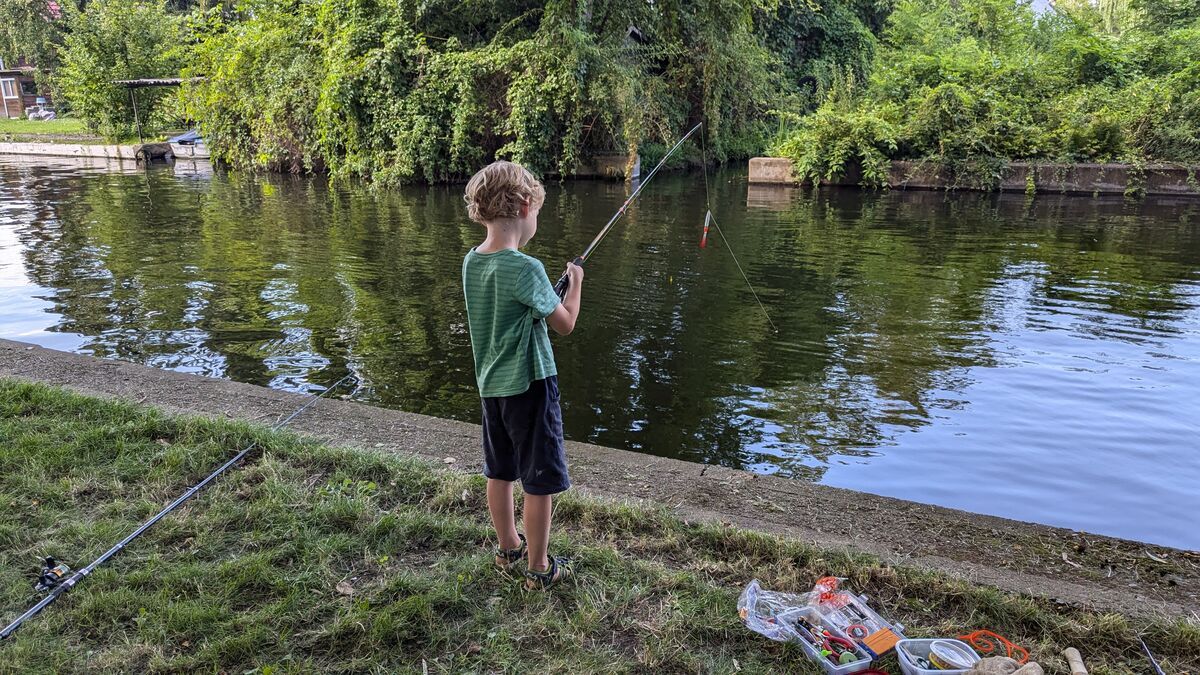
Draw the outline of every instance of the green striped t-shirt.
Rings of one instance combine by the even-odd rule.
[[[489,253],[479,253],[472,249],[465,257],[462,270],[469,330],[473,350],[476,377],[481,397],[511,396],[526,392],[530,382],[556,375],[556,367],[545,321],[539,321],[553,312],[560,301],[551,284],[541,262],[514,249],[506,249]]]

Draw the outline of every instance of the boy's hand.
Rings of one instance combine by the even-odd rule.
[[[577,287],[582,283],[584,276],[584,269],[580,266],[572,262],[567,264],[566,272],[569,282],[569,286],[573,286]]]
[[[568,264],[565,273],[567,280],[567,285],[563,295],[563,302],[558,305],[553,313],[546,317],[547,324],[559,334],[564,336],[569,334],[573,331],[579,312],[581,293],[581,287],[584,276],[583,267],[572,262]]]

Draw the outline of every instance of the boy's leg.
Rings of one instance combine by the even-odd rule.
[[[509,411],[511,415],[509,427],[517,457],[518,471],[525,491],[523,517],[528,549],[528,569],[534,572],[547,572],[550,566],[547,552],[552,518],[553,495],[565,491],[570,485],[565,459],[557,377],[531,382],[529,390],[519,398],[514,397]]]
[[[550,533],[552,514],[552,495],[534,495],[526,494],[524,498],[523,520],[525,528],[528,546],[528,566],[532,571],[543,572],[547,571],[549,564],[547,553]]]
[[[518,478],[513,446],[505,428],[503,416],[503,399],[483,398],[482,403],[482,421],[484,460],[484,474],[487,478],[487,497],[489,513],[497,536],[499,549],[506,551],[516,550],[521,544],[515,526],[513,495],[513,481]]]
[[[505,550],[513,550],[520,547],[520,541],[515,525],[513,494],[513,482],[488,478],[487,483],[487,496],[489,512],[498,539],[499,547]]]

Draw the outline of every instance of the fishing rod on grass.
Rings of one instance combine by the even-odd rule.
[[[127,536],[86,567],[72,573],[68,566],[58,563],[52,558],[48,558],[35,586],[37,592],[49,592],[44,598],[0,631],[0,641],[7,639],[20,628],[22,624],[36,616],[51,604],[159,521],[241,460],[256,447],[257,442],[252,442],[237,454]],[[271,427],[271,432],[280,430],[320,399],[352,378],[353,374],[348,374],[318,394],[310,396],[309,400],[285,418]]]

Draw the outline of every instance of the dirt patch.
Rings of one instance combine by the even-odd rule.
[[[1193,616],[1200,605],[1200,554],[965,512],[803,482],[570,442],[568,452],[574,483],[583,492],[607,498],[661,504],[685,518],[720,522],[799,538],[825,548],[854,550],[874,554],[889,562],[925,567],[1009,591],[1030,593],[1074,606],[1133,615]],[[300,406],[305,397],[255,386],[55,351],[0,339],[0,375],[58,385],[88,394],[123,398],[171,411],[232,418],[270,424]],[[322,400],[291,423],[290,428],[333,443],[413,454],[437,460],[454,457],[453,467],[470,473],[480,470],[478,426],[338,400]]]

